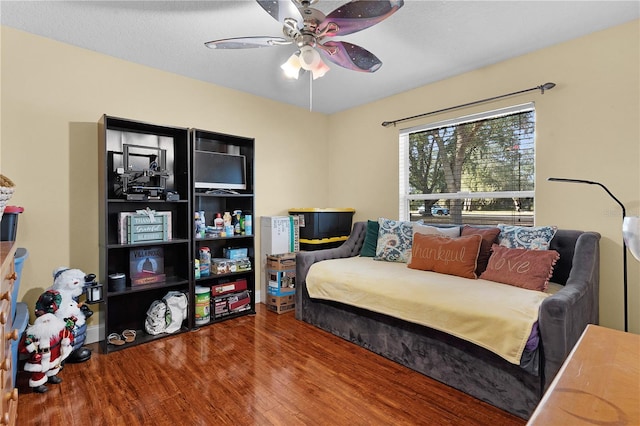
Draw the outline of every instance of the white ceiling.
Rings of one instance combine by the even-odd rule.
[[[306,108],[323,113],[337,112],[552,45],[639,18],[640,1],[427,1],[405,0],[405,6],[381,24],[338,39],[360,45],[375,54],[384,63],[377,72],[370,74],[347,70],[329,62],[331,69],[323,78],[314,81],[310,94],[308,73],[297,80],[286,80],[279,67],[295,50],[294,45],[244,50],[212,50],[205,47],[204,42],[222,38],[252,36],[282,36],[281,25],[252,0],[232,1],[2,1],[0,5],[1,24],[140,64]],[[314,7],[327,13],[347,1],[320,0]],[[535,86],[543,80],[522,83]]]

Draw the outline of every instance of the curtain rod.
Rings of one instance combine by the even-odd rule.
[[[463,104],[438,110],[390,121],[386,121],[380,124],[384,127],[388,127],[391,125],[396,125],[397,123],[411,120],[456,109],[470,106],[503,98],[536,90],[540,90],[543,95],[545,90],[549,90],[556,86],[556,84],[552,82],[547,82],[547,83],[531,88],[510,93]]]

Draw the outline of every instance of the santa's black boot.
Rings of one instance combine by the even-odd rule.
[[[48,388],[44,385],[40,385],[36,387],[34,387],[32,388],[34,392],[39,393],[44,393],[48,391]]]
[[[79,363],[84,362],[90,359],[92,355],[91,350],[85,347],[80,347],[72,352],[65,360],[65,362],[74,363]]]
[[[62,382],[62,379],[56,375],[54,375],[48,377],[48,382],[54,384],[58,384]]]

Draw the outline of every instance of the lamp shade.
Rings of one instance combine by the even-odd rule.
[[[315,69],[312,70],[312,75],[314,80],[318,78],[323,77],[330,69],[321,59]]]
[[[284,70],[286,77],[291,78],[298,79],[299,73],[301,67],[300,62],[298,55],[294,52],[285,63],[280,66]]]
[[[625,216],[623,220],[623,237],[626,244],[630,251],[636,259],[640,261],[640,217],[634,216]]]

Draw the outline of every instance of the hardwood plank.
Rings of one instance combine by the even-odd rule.
[[[90,361],[80,364],[67,364],[60,374],[63,381],[60,385],[49,385],[49,393],[35,394],[28,387],[28,374],[18,373],[19,400],[18,407],[18,424],[23,425],[221,425],[375,425],[382,424],[405,425],[431,424],[448,425],[524,425],[525,421],[328,333],[295,319],[292,313],[277,315],[258,303],[256,315],[238,318],[106,355],[99,352],[97,344],[88,346],[95,351]]]

